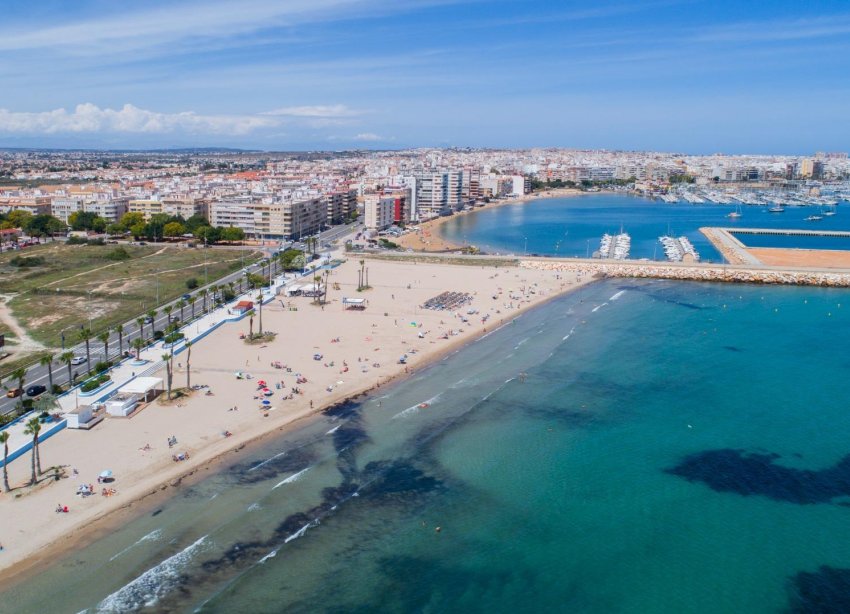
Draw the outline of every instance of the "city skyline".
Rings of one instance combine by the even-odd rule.
[[[141,149],[179,147],[227,147],[267,150],[401,149],[411,147],[550,147],[685,152],[810,154],[817,150],[845,150],[849,130],[842,118],[848,97],[845,83],[850,15],[840,2],[767,2],[757,11],[731,2],[669,1],[595,4],[520,3],[515,1],[421,0],[399,7],[382,0],[316,0],[280,3],[257,1],[239,3],[152,2],[131,11],[105,2],[12,4],[0,29],[0,73],[7,85],[0,99],[0,147]]]

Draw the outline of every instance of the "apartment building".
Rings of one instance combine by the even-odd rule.
[[[25,211],[34,215],[50,214],[51,210],[50,197],[44,196],[33,196],[29,197],[25,196],[21,197],[15,196],[0,196],[0,213],[8,213],[12,211]]]
[[[240,227],[250,239],[284,239],[299,238],[319,232],[326,224],[327,208],[327,199],[318,197],[306,200],[274,202],[214,201],[209,205],[210,224],[215,227]]]
[[[421,172],[415,176],[415,219],[423,220],[444,215],[450,215],[452,211],[457,210],[463,207],[462,188],[462,173],[455,171]]]
[[[380,231],[385,229],[392,225],[394,221],[396,208],[396,198],[392,196],[379,196],[381,197],[369,199],[366,204],[365,211],[365,225],[368,230],[376,231]]]
[[[327,205],[327,215],[326,224],[329,225],[339,224],[350,218],[356,211],[357,207],[357,190],[342,190],[330,193],[326,195]]]
[[[146,221],[154,215],[161,214],[172,216],[179,216],[186,220],[198,214],[209,220],[209,205],[208,200],[191,197],[186,198],[165,198],[143,199],[133,199],[128,201],[128,211],[143,214]]]

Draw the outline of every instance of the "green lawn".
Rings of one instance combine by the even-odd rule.
[[[185,281],[194,276],[202,286],[205,278],[205,259],[207,276],[210,282],[241,268],[243,264],[242,252],[222,249],[197,249],[156,246],[122,246],[130,255],[129,259],[116,261],[108,257],[119,246],[111,245],[102,246],[68,245],[56,243],[0,255],[0,293],[16,296],[8,303],[14,315],[35,340],[59,348],[62,331],[67,328],[66,341],[76,342],[80,324],[91,325],[95,333],[134,318],[156,306],[157,287],[161,304],[188,292]],[[27,257],[39,256],[45,259],[44,265],[32,267],[14,267],[9,261],[16,256]],[[259,256],[257,252],[245,251],[244,264],[255,261]],[[202,305],[199,300],[196,310]]]

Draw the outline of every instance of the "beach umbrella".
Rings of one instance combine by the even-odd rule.
[[[106,470],[102,471],[99,475],[100,478],[110,478],[114,475],[113,474],[112,470]]]
[[[271,396],[273,393],[270,389],[266,388],[264,388],[263,391],[262,391],[265,396]]]
[[[271,402],[267,399],[265,399],[261,402],[263,406],[267,406],[271,405]]]

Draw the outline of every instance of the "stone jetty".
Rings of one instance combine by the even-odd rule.
[[[585,260],[578,261],[522,259],[519,263],[520,267],[530,269],[578,273],[601,277],[626,278],[645,278],[721,282],[793,285],[836,287],[850,287],[850,272],[803,270],[794,270],[715,265],[679,265],[650,262],[593,262]]]

